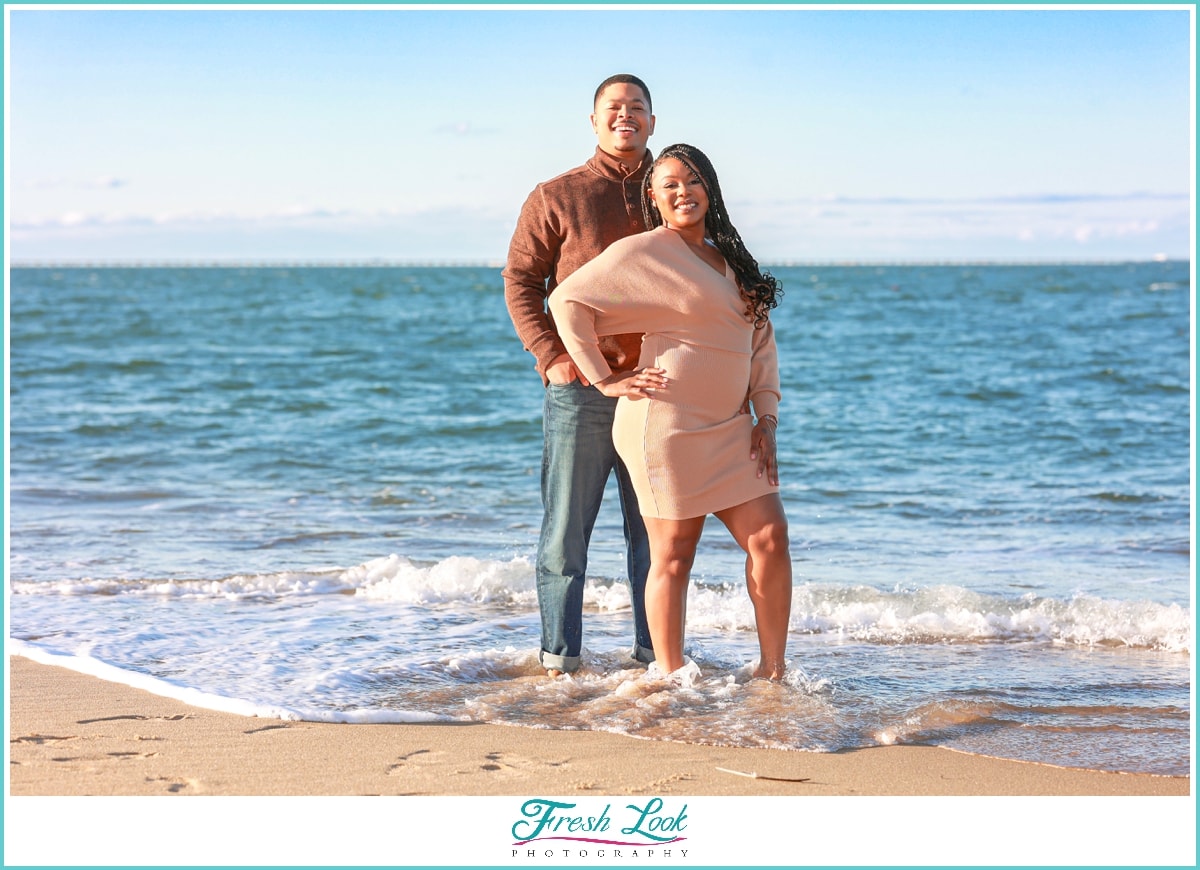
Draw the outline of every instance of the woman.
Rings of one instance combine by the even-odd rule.
[[[761,655],[753,675],[777,680],[783,675],[792,583],[787,523],[780,497],[775,437],[780,394],[776,348],[768,314],[782,292],[776,280],[759,269],[727,216],[716,174],[703,152],[682,143],[665,148],[650,169],[642,200],[648,232],[621,239],[566,279],[551,293],[549,305],[562,339],[579,371],[606,395],[619,397],[613,431],[617,450],[630,472],[651,545],[651,566],[646,589],[646,612],[658,667],[666,674],[682,668],[687,586],[707,513],[720,518],[747,555],[746,579],[754,608]],[[598,350],[598,335],[644,332],[638,369],[614,374]]]

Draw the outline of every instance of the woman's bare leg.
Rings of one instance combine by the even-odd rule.
[[[720,512],[716,515],[726,526],[747,555],[746,566],[747,587],[754,608],[760,648],[760,660],[753,676],[780,679],[786,668],[786,647],[792,592],[792,573],[787,522],[780,496],[773,493]]]
[[[654,518],[644,518],[650,545],[650,564],[645,593],[645,610],[657,664],[663,673],[671,673],[684,665],[683,646],[686,615],[686,600],[691,571],[705,518],[699,517],[685,520],[669,520]]]

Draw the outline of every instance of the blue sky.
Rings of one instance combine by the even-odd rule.
[[[536,183],[584,161],[596,144],[588,119],[594,86],[613,71],[634,72],[649,82],[658,122],[651,149],[685,140],[707,151],[718,171],[731,215],[754,254],[762,261],[1103,260],[1190,256],[1192,194],[1190,8],[947,9],[943,9],[679,8],[269,9],[164,8],[151,10],[8,8],[7,212],[13,261],[309,260],[502,261],[521,202]]]

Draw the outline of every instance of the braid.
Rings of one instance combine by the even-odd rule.
[[[735,274],[741,295],[747,304],[746,315],[753,318],[757,329],[767,322],[770,310],[776,307],[783,292],[780,282],[769,273],[761,270],[757,262],[747,249],[737,230],[729,219],[715,171],[710,161],[698,148],[685,144],[676,144],[663,149],[646,173],[646,184],[642,192],[642,208],[645,225],[650,229],[660,226],[663,222],[648,192],[654,169],[665,159],[674,158],[683,161],[702,181],[709,201],[705,222],[706,234],[729,263]]]

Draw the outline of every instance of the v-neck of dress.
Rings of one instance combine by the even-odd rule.
[[[667,227],[663,227],[664,231],[677,238],[680,243],[683,244],[690,254],[714,272],[724,277],[729,277],[730,267],[726,258],[722,254],[723,269],[718,269],[697,253],[682,235]],[[710,246],[714,251],[718,251],[714,246]]]

